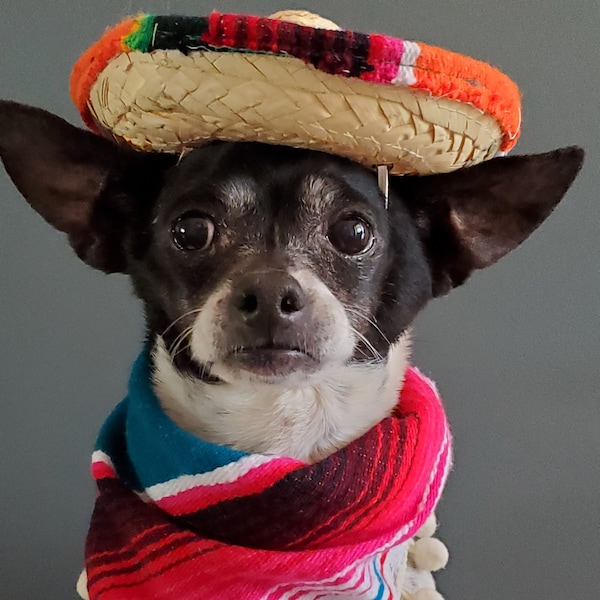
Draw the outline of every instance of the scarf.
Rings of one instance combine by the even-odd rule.
[[[314,465],[286,457],[250,454],[206,442],[180,429],[163,413],[152,388],[149,360],[146,351],[135,361],[126,398],[115,409],[101,429],[91,465],[98,491],[86,545],[87,588],[91,600],[127,600],[284,599],[337,597],[375,600],[401,597],[396,582],[406,558],[408,541],[432,512],[440,496],[451,462],[450,434],[442,406],[434,384],[413,367],[408,369],[396,411],[354,442]]]

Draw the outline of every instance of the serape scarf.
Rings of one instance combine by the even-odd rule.
[[[135,361],[126,398],[116,408],[101,429],[91,467],[99,490],[86,544],[86,565],[90,600],[126,600],[286,599],[334,597],[372,599],[400,598],[396,578],[406,558],[406,542],[419,529],[439,499],[451,461],[450,437],[446,417],[433,383],[413,368],[408,369],[396,412],[355,441],[315,465],[284,457],[250,454],[208,443],[180,429],[163,413],[152,388],[149,360],[146,351]]]

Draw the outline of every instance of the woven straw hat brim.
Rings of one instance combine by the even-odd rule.
[[[318,29],[271,19],[214,13],[206,18],[141,16],[124,22],[108,32],[80,58],[74,69],[71,84],[72,96],[87,124],[95,130],[118,138],[140,149],[178,153],[211,140],[254,141],[316,149],[351,158],[367,166],[388,165],[392,173],[427,173],[447,171],[483,161],[512,147],[519,136],[519,91],[512,81],[489,65],[437,48],[384,36]]]

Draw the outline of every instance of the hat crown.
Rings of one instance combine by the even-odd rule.
[[[304,10],[284,10],[271,14],[268,18],[278,20],[294,23],[298,25],[307,26],[320,29],[333,30],[341,30],[341,28],[335,23],[315,13]]]

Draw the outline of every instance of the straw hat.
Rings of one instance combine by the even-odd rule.
[[[139,149],[177,153],[212,140],[253,141],[321,150],[349,158],[371,167],[386,165],[393,174],[443,172],[480,162],[512,147],[518,138],[520,123],[519,89],[509,78],[487,64],[436,47],[377,34],[370,35],[339,29],[334,23],[303,11],[284,11],[267,18],[214,13],[205,18],[144,15],[126,20],[109,31],[76,62],[71,81],[71,94],[87,125],[94,131],[120,139]]]

